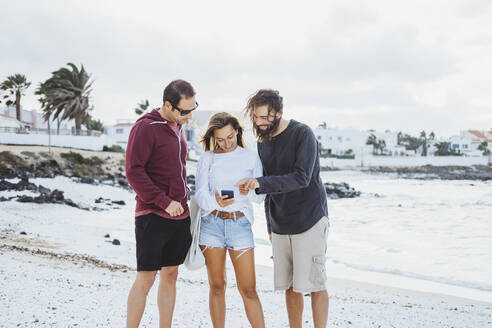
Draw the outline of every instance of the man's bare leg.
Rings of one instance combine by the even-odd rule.
[[[327,291],[323,291],[315,292],[311,293],[311,301],[314,326],[316,328],[325,328],[327,324],[328,316],[329,301],[329,297]]]
[[[303,294],[299,293],[293,291],[292,287],[285,292],[287,310],[288,314],[289,324],[291,328],[302,328],[302,320],[303,304],[304,306],[303,299]]]
[[[127,306],[127,328],[136,328],[138,327],[145,309],[146,299],[148,293],[153,285],[157,271],[138,271],[137,274],[136,279],[131,289],[128,297]]]
[[[160,281],[159,285],[157,301],[159,312],[160,324],[159,328],[171,328],[172,324],[172,320],[175,303],[176,293],[176,284],[178,273],[178,266],[170,266],[168,267],[162,267],[160,273]]]

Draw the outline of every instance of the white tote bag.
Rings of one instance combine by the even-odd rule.
[[[191,219],[190,227],[192,238],[192,242],[184,262],[185,266],[190,270],[195,270],[199,269],[205,265],[205,258],[199,246],[200,225],[201,221],[201,210],[199,206],[195,200],[193,196],[190,199],[190,221]]]

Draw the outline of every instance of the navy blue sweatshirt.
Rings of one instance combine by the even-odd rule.
[[[260,187],[255,191],[260,194],[266,194],[265,209],[269,233],[273,232],[279,234],[297,234],[308,230],[324,216],[328,216],[327,197],[320,175],[318,144],[314,134],[308,126],[292,119],[285,130],[276,136],[258,143],[258,152],[263,166],[264,176],[257,178]]]

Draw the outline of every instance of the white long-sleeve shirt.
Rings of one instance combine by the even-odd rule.
[[[263,175],[263,171],[261,161],[257,153],[238,146],[234,151],[226,153],[220,153],[206,152],[201,155],[198,164],[196,179],[196,189],[195,198],[202,211],[204,217],[214,210],[230,212],[240,211],[244,213],[252,225],[254,219],[252,201],[259,203],[264,201],[265,195],[258,195],[252,190],[246,195],[241,195],[237,187],[233,186],[243,178],[253,177],[255,178]],[[234,203],[228,206],[222,208],[217,202],[215,196],[215,189],[221,194],[221,190],[234,190]]]

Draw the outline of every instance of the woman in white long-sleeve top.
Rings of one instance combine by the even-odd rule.
[[[244,177],[255,177],[262,176],[262,165],[257,153],[244,148],[243,135],[243,130],[237,118],[225,112],[216,114],[210,119],[208,128],[201,142],[205,151],[199,160],[196,179],[196,191],[195,198],[202,210],[202,218],[199,243],[205,257],[210,287],[209,304],[211,319],[214,327],[224,327],[225,322],[226,258],[226,252],[228,252],[234,267],[238,288],[242,298],[248,319],[252,327],[264,327],[264,318],[261,303],[256,291],[256,285],[254,255],[254,240],[251,226],[254,222],[252,201],[261,203],[265,197],[252,191],[247,195],[241,195],[235,184]],[[228,199],[232,191],[233,197]]]

